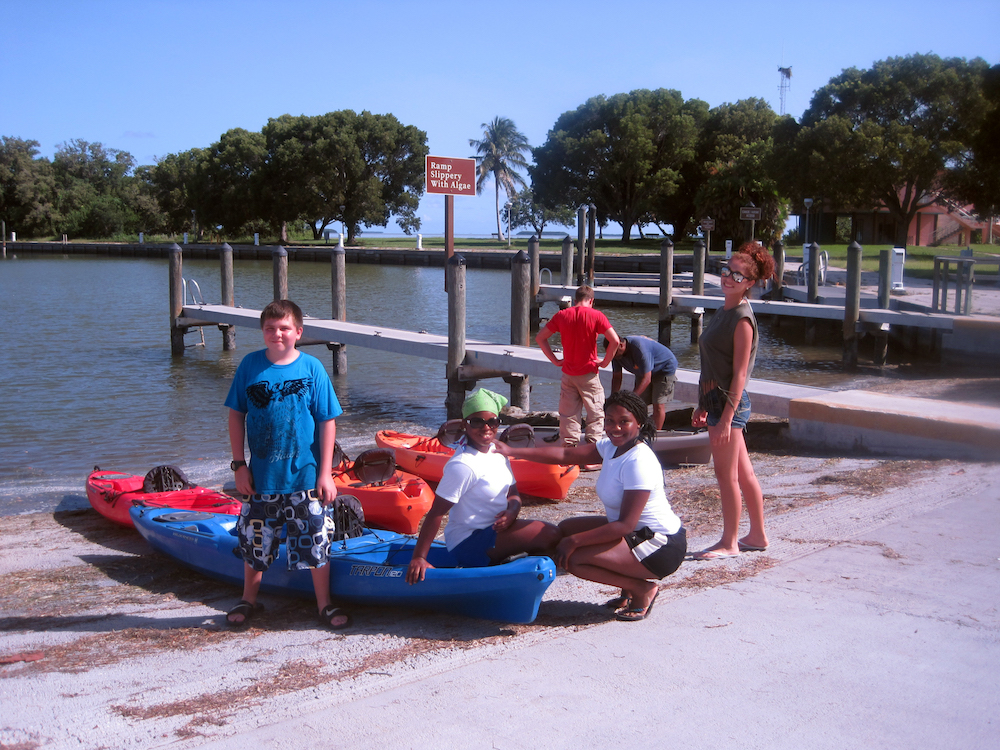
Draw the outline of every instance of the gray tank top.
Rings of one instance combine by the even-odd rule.
[[[753,333],[752,344],[747,373],[748,382],[754,367],[758,344],[758,328],[751,306],[747,303],[742,303],[731,309],[720,308],[713,314],[709,323],[699,338],[699,348],[701,364],[700,385],[700,394],[704,394],[719,386],[728,393],[733,377],[734,337],[736,326],[741,320],[746,319],[750,321]],[[737,399],[741,394],[733,394]]]

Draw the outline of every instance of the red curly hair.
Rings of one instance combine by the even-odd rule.
[[[745,256],[749,261],[756,272],[753,278],[754,281],[767,280],[774,276],[775,270],[775,266],[773,258],[766,248],[761,243],[754,241],[743,243],[736,252]]]

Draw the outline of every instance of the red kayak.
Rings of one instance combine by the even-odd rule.
[[[334,479],[339,495],[353,495],[360,501],[364,512],[365,525],[405,534],[415,534],[418,530],[422,519],[433,503],[434,493],[425,480],[413,474],[398,470],[392,450],[376,449],[364,452],[353,462],[345,457],[334,470]]]
[[[376,432],[376,443],[381,447],[394,450],[396,462],[403,470],[415,474],[436,485],[441,479],[445,463],[454,454],[454,449],[442,443],[438,437],[420,436],[388,430]],[[549,465],[521,459],[511,459],[511,466],[519,492],[539,497],[560,500],[565,498],[573,482],[579,474],[579,467],[575,465]]]
[[[98,467],[88,476],[86,487],[88,500],[97,511],[114,522],[130,527],[134,526],[128,510],[134,505],[172,508],[238,515],[242,505],[241,501],[229,495],[191,483],[180,469],[166,465],[156,467],[144,476],[112,471],[103,471]]]

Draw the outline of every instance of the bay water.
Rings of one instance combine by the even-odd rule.
[[[167,260],[23,255],[0,262],[0,345],[3,379],[0,389],[0,515],[87,506],[84,480],[93,467],[142,474],[158,464],[176,464],[196,483],[217,488],[232,484],[225,398],[236,366],[244,355],[263,346],[259,330],[236,328],[237,350],[225,352],[218,329],[204,329],[204,347],[197,329],[187,334],[184,355],[170,355]],[[351,458],[374,445],[374,433],[381,428],[432,434],[445,419],[445,363],[349,346],[347,374],[331,376],[345,413],[337,421],[339,443]],[[447,303],[442,268],[347,264],[347,318],[353,322],[447,335]],[[804,349],[776,338],[763,329],[756,377],[835,387],[849,380],[840,370],[840,352],[832,347]],[[467,269],[467,337],[501,343],[510,342],[510,274],[504,270]],[[289,295],[310,317],[329,318],[331,308],[330,266],[325,263],[289,263]],[[272,297],[271,261],[236,261],[234,279],[236,305],[259,311]],[[610,308],[605,311],[619,333],[656,336],[656,308]],[[196,281],[208,303],[220,302],[219,262],[215,260],[184,260],[184,277]],[[555,411],[558,399],[558,370],[553,367],[553,380],[532,379],[531,409]],[[689,329],[680,318],[671,345],[682,367],[697,368],[697,347],[689,344]],[[306,347],[313,354],[331,370],[331,355],[325,347]],[[507,396],[510,388],[498,379],[480,383]],[[557,308],[548,304],[541,314],[548,318]]]

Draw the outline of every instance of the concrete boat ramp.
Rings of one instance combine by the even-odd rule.
[[[818,449],[861,451],[874,454],[926,458],[953,458],[991,461],[1000,458],[1000,408],[850,390],[840,391],[753,379],[748,387],[755,413],[788,420],[791,439],[801,445]],[[447,361],[448,345],[447,336],[339,321],[306,318],[303,338],[310,343],[337,343]],[[491,377],[509,373],[554,380],[560,375],[537,348],[467,340],[464,374],[471,379]],[[226,325],[259,329],[259,311],[220,305],[186,305],[177,323],[186,327]],[[698,372],[680,369],[675,394],[676,400],[693,404],[697,399]],[[611,370],[607,367],[601,374],[606,389],[610,388]]]

